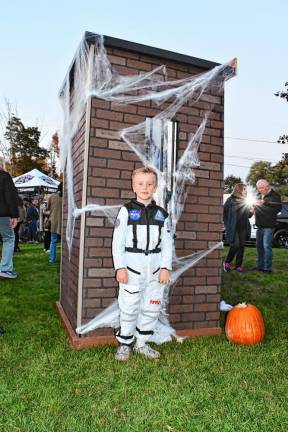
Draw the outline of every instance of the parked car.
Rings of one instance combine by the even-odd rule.
[[[277,218],[276,226],[273,233],[273,247],[288,248],[288,203],[282,203],[282,210],[278,213]],[[255,218],[253,215],[250,219],[251,227],[251,236],[249,240],[248,239],[248,244],[252,244],[256,242],[256,234],[257,228],[255,224]]]
[[[278,213],[276,226],[273,233],[273,246],[281,248],[288,248],[288,202],[284,202],[282,205],[282,210]],[[255,224],[255,219],[254,215],[250,218],[251,230],[251,234],[250,239],[246,241],[246,245],[256,245],[256,234],[257,228]],[[224,244],[226,244],[225,239],[225,232],[223,227],[223,238]],[[229,195],[225,193],[224,198],[224,203]]]
[[[280,213],[278,213],[277,218],[277,223],[273,233],[273,245],[276,247],[288,248],[288,203],[282,203],[282,209]]]

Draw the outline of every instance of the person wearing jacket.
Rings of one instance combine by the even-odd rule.
[[[23,201],[24,205],[26,209],[26,222],[28,223],[29,231],[29,241],[32,242],[37,243],[37,225],[39,217],[39,213],[37,208],[38,200],[34,199],[33,198],[31,203],[28,198],[24,198]]]
[[[42,202],[40,206],[39,228],[44,234],[44,252],[49,253],[50,253],[51,233],[50,229],[51,223],[49,219],[50,213],[50,211],[47,211],[47,207],[48,203],[49,195],[45,195]]]
[[[282,207],[280,195],[272,189],[268,181],[264,179],[257,180],[256,186],[259,193],[259,199],[254,207],[255,215],[255,223],[257,227],[256,237],[257,257],[257,270],[270,273],[272,270],[272,251],[273,231],[276,225],[277,214],[280,212]]]
[[[230,245],[227,257],[223,264],[223,268],[226,273],[232,269],[231,263],[236,256],[235,268],[239,273],[243,272],[242,264],[244,255],[245,241],[249,239],[251,234],[251,226],[249,220],[253,213],[246,203],[245,200],[247,193],[246,185],[239,183],[234,186],[232,194],[226,201],[224,205],[224,212],[223,216],[225,229],[225,238]]]
[[[0,277],[8,279],[14,279],[18,276],[13,270],[13,259],[15,238],[14,229],[17,225],[18,218],[19,214],[18,209],[18,193],[11,176],[5,169],[4,159],[0,157],[0,233],[3,241]]]
[[[56,260],[56,250],[58,235],[61,235],[62,217],[62,183],[59,183],[57,193],[54,193],[49,197],[46,212],[51,215],[49,217],[50,224],[51,238],[49,258],[49,263],[55,264]]]
[[[14,252],[20,252],[19,243],[19,239],[22,225],[26,215],[25,210],[23,206],[23,200],[20,198],[19,197],[18,204],[18,208],[19,216],[17,224],[15,228],[14,227],[15,239]]]

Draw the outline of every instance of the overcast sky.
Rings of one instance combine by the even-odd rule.
[[[245,178],[252,163],[257,160],[267,160],[273,163],[281,159],[282,152],[288,152],[288,146],[275,143],[279,135],[288,131],[288,103],[274,96],[275,91],[283,89],[288,79],[287,32],[285,20],[288,10],[288,2],[284,0],[243,0],[239,2],[207,0],[203,2],[191,0],[180,0],[176,2],[149,0],[143,2],[119,0],[101,1],[96,0],[68,1],[52,0],[48,2],[11,0],[1,3],[0,28],[0,111],[3,111],[3,97],[17,104],[19,116],[28,125],[38,124],[45,135],[41,143],[47,143],[54,131],[61,128],[62,113],[58,100],[58,92],[79,43],[85,31],[95,32],[222,63],[238,57],[238,76],[226,83],[225,94],[225,175],[232,174]]]

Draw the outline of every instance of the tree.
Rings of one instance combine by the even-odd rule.
[[[243,183],[242,179],[233,175],[228,175],[224,180],[224,192],[227,193],[232,193],[234,186],[238,183]]]
[[[283,200],[287,201],[288,195],[288,161],[287,154],[284,153],[281,160],[277,163],[275,165],[273,168],[273,184],[282,197]]]
[[[59,146],[59,137],[57,132],[55,132],[52,137],[51,142],[49,149],[49,175],[54,178],[58,178],[57,167],[57,162],[59,162],[60,149]]]
[[[287,90],[283,91],[277,91],[275,94],[275,96],[285,99],[288,103],[288,83],[287,81],[285,84],[285,86],[287,89]],[[277,142],[283,144],[288,143],[288,136],[287,134],[283,134],[281,137],[280,135]]]
[[[260,179],[264,179],[271,183],[273,183],[273,171],[271,163],[266,161],[260,161],[252,164],[248,175],[246,179],[246,182],[252,186],[255,187],[258,180]]]
[[[287,154],[284,153],[281,160],[274,165],[269,162],[263,161],[255,162],[251,167],[248,175],[246,179],[247,183],[254,187],[259,179],[265,179],[272,184],[275,189],[279,192],[283,200],[287,201],[288,197],[288,159]]]
[[[10,143],[11,153],[10,163],[11,165],[11,175],[14,176],[20,175],[35,168],[40,170],[49,175],[49,168],[46,160],[49,153],[46,149],[39,147],[39,141],[41,132],[39,131],[38,127],[25,127],[20,118],[13,115],[8,121],[6,127],[5,138]]]
[[[0,114],[0,155],[3,156],[6,162],[6,168],[8,168],[9,170],[10,165],[10,161],[12,156],[11,151],[11,147],[9,141],[5,138],[6,128],[8,122],[12,117],[13,116],[18,116],[17,111],[17,106],[15,103],[13,104],[6,98],[4,98],[4,109]]]

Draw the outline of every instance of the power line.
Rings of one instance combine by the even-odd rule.
[[[224,157],[226,158],[230,158],[246,160],[257,161],[262,161],[274,163],[276,163],[279,161],[273,161],[257,157],[250,157],[230,155],[225,154]],[[247,138],[233,137],[223,137],[226,139],[236,140],[250,142],[267,143],[276,144],[280,144],[276,141],[264,140],[259,140]],[[224,163],[224,166],[230,166],[239,168],[243,168],[250,169],[251,167],[252,166],[241,165],[228,163]]]
[[[267,143],[278,144],[276,143],[280,144],[276,141],[262,140],[251,139],[247,138],[231,137],[223,137],[227,139],[228,139],[244,141],[252,142]]]
[[[248,166],[238,165],[234,164],[224,163],[224,166],[231,166],[245,168],[249,169],[252,167]]]
[[[238,159],[242,159],[258,161],[265,161],[270,162],[270,160],[261,158],[262,157],[249,157],[230,155],[225,154],[225,157],[233,158]],[[275,163],[278,161],[273,161],[273,163]]]

